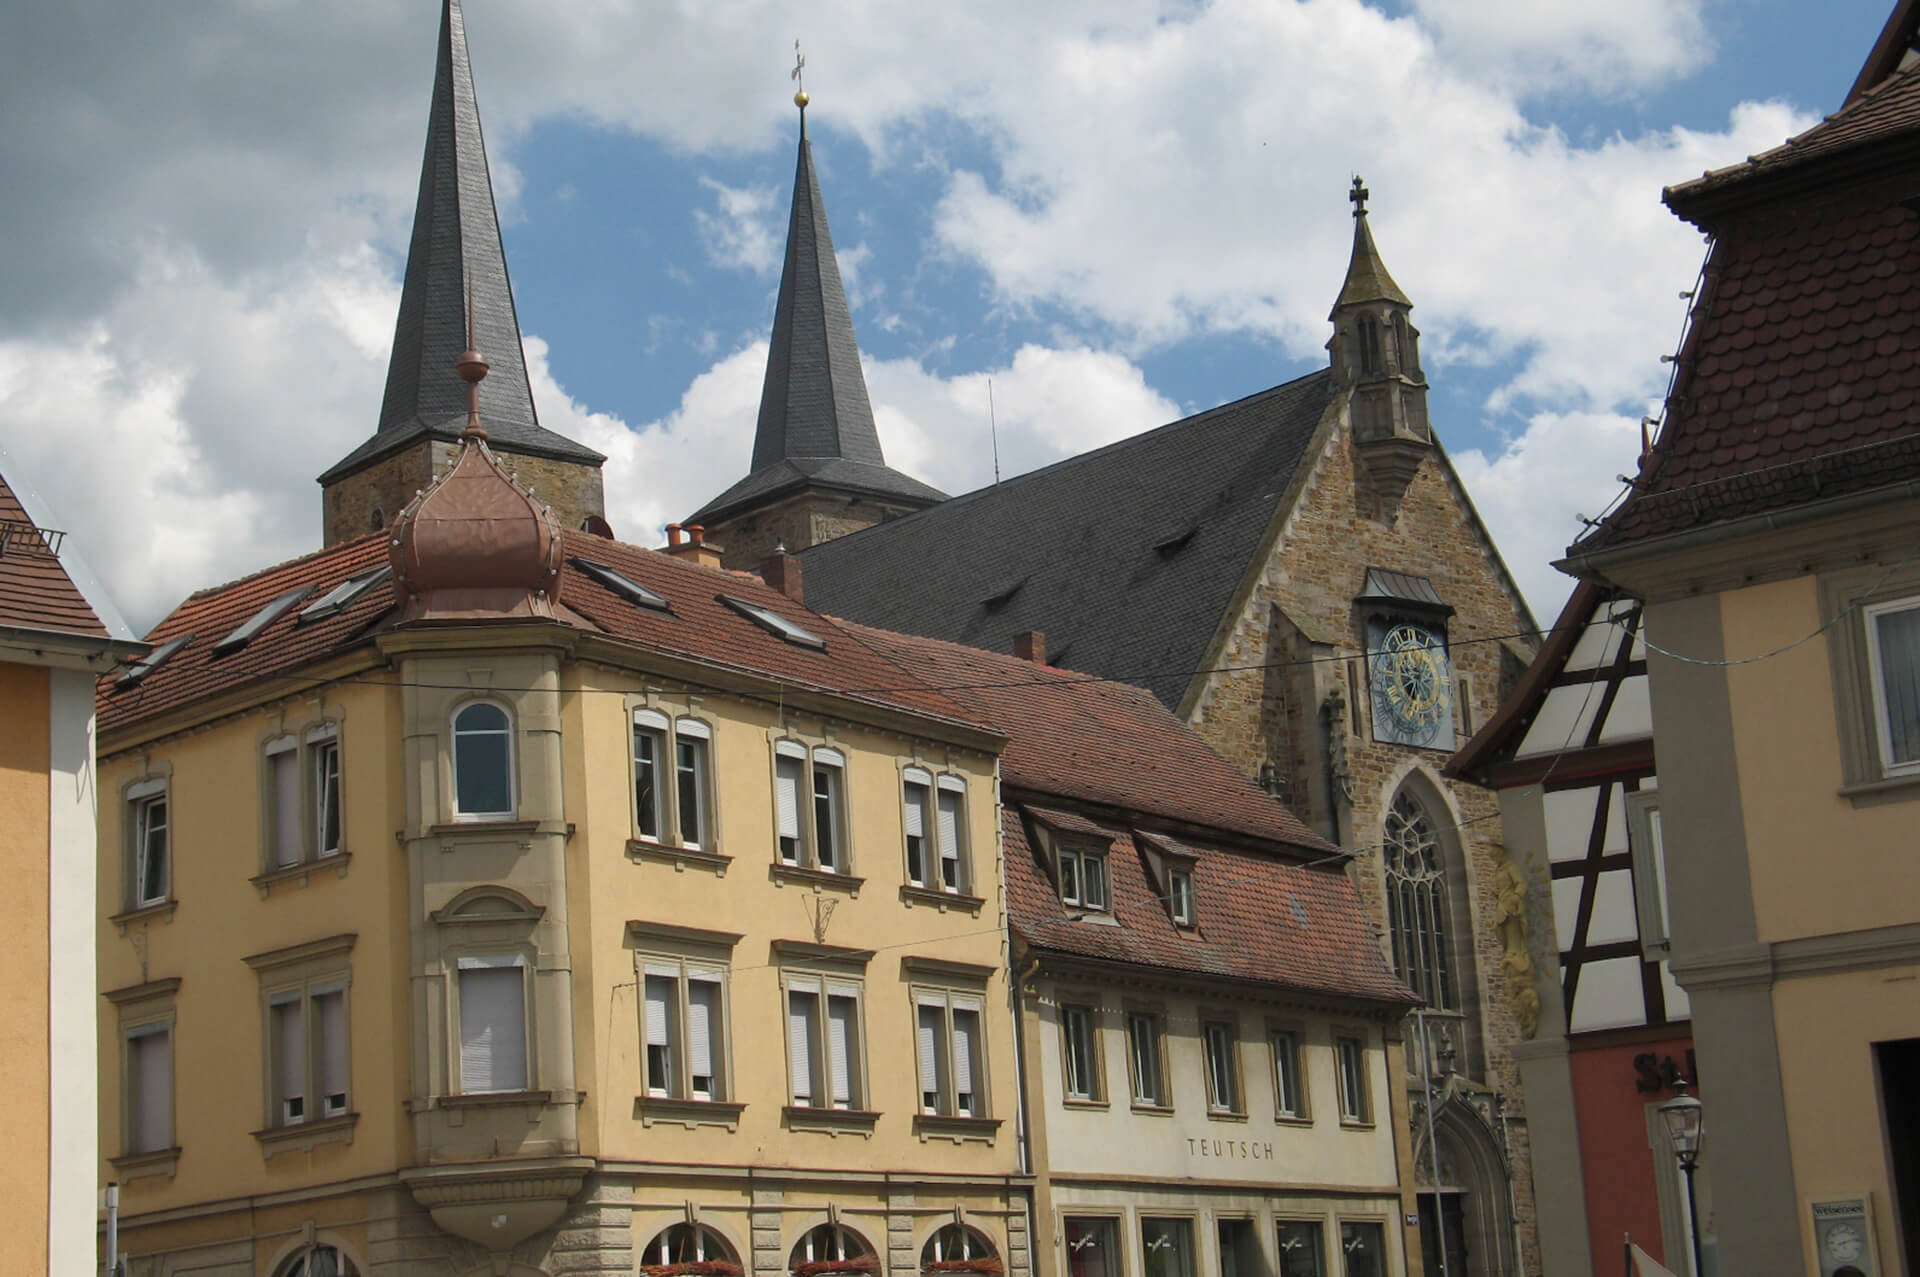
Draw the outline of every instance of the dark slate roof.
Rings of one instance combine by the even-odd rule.
[[[467,312],[470,286],[474,345],[490,361],[491,372],[481,386],[481,407],[491,444],[496,450],[599,465],[603,455],[538,426],[499,229],[470,68],[460,0],[444,0],[437,66],[415,218],[383,404],[376,433],[319,477],[324,484],[423,436],[453,441],[466,424],[466,386],[456,372],[457,357],[468,347]]]
[[[1389,274],[1371,235],[1365,207],[1357,207],[1355,214],[1354,238],[1347,275],[1334,307],[1336,313],[1342,307],[1350,304],[1385,300],[1409,307],[1413,304]]]
[[[1372,567],[1368,567],[1361,592],[1356,601],[1371,601],[1376,600],[1412,604],[1419,607],[1441,610],[1451,613],[1454,609],[1442,599],[1428,577]]]
[[[881,496],[919,507],[946,498],[943,492],[888,468],[881,448],[805,126],[804,109],[786,251],[762,393],[750,474],[690,517],[688,523],[712,522],[792,488],[811,487]]]
[[[1055,664],[1144,685],[1170,707],[1178,704],[1276,512],[1331,397],[1331,373],[1325,370],[806,551],[802,556],[808,602],[819,610],[898,630],[1006,652],[1020,631],[1042,631]]]

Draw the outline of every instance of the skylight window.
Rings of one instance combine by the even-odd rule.
[[[617,595],[645,608],[671,613],[671,608],[667,600],[656,592],[635,582],[620,572],[608,566],[589,559],[574,557],[568,561],[586,575]]]
[[[389,578],[393,572],[391,566],[387,565],[343,581],[323,596],[303,609],[296,622],[303,623],[327,618],[339,614],[369,589]]]
[[[214,645],[211,650],[213,655],[221,656],[243,648],[276,620],[311,593],[314,587],[304,586],[282,594],[263,607],[244,623]]]
[[[134,686],[184,647],[191,643],[195,635],[189,633],[169,640],[152,650],[146,657],[123,672],[115,679],[116,687],[123,689]]]
[[[766,608],[732,596],[720,595],[719,600],[768,631],[794,644],[819,650],[826,649],[826,640]]]

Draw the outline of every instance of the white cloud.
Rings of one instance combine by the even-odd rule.
[[[1714,49],[1699,0],[1607,0],[1602,4],[1579,0],[1412,0],[1413,10],[1436,35],[1443,53],[1466,68],[1530,92],[1582,90],[1613,98],[1694,71],[1711,59]]]
[[[1597,518],[1623,489],[1615,476],[1632,471],[1641,441],[1638,418],[1606,413],[1544,413],[1534,416],[1525,430],[1494,457],[1475,449],[1453,454],[1453,464],[1542,625],[1550,622],[1571,591],[1573,581],[1550,566],[1584,529],[1578,517]]]
[[[774,274],[781,264],[785,234],[777,219],[775,190],[765,187],[734,188],[705,176],[700,184],[714,194],[715,210],[698,209],[693,215],[711,262],[725,268],[747,270],[764,277]]]

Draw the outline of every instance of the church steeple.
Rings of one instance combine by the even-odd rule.
[[[887,466],[878,436],[806,128],[807,93],[794,95],[800,111],[800,135],[788,236],[756,429],[751,473],[689,518],[688,523],[704,525],[712,539],[725,547],[727,565],[753,565],[780,540],[792,551],[946,499],[944,494]]]
[[[1412,303],[1389,274],[1371,233],[1366,206],[1369,193],[1357,175],[1349,194],[1355,223],[1352,249],[1345,281],[1329,316],[1335,330],[1328,343],[1335,383],[1349,393],[1349,413],[1355,448],[1387,513],[1392,510],[1433,445],[1426,402],[1427,387],[1418,360],[1418,332],[1409,321]]]
[[[410,247],[380,417],[374,435],[322,475],[328,543],[364,532],[396,514],[453,454],[467,419],[467,387],[455,370],[459,355],[471,346],[491,352],[491,374],[481,386],[481,405],[495,450],[513,456],[513,462],[571,524],[601,513],[600,454],[538,425],[497,218],[459,0],[443,0],[436,72]]]

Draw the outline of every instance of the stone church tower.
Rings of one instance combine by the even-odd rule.
[[[381,413],[375,433],[322,475],[324,544],[330,545],[388,525],[408,502],[456,458],[467,419],[467,389],[455,369],[461,351],[473,347],[487,351],[493,368],[480,390],[492,447],[558,516],[565,527],[578,528],[604,515],[600,454],[538,425],[502,244],[475,96],[460,4],[452,0],[444,5],[428,132],[406,272]]]
[[[687,520],[723,550],[723,565],[750,569],[782,543],[795,552],[946,500],[945,494],[887,466],[878,437],[804,122],[808,96],[802,91],[795,99],[801,111],[801,128],[788,237],[749,475],[712,500]]]

